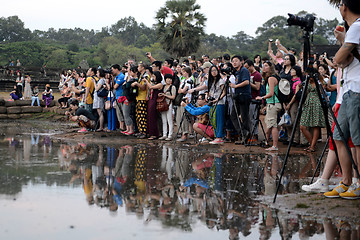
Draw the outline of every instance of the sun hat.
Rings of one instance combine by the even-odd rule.
[[[289,95],[290,93],[290,82],[286,79],[280,79],[279,84],[279,90],[285,95]]]

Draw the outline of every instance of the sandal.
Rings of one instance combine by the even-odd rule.
[[[312,153],[316,151],[314,148],[309,147],[306,151],[310,153]]]
[[[308,147],[302,150],[307,151],[308,151],[311,147],[310,146]]]
[[[152,136],[147,139],[149,140],[154,140],[158,137],[154,136]]]
[[[265,149],[265,151],[278,151],[278,148],[274,146],[272,146],[270,147]]]

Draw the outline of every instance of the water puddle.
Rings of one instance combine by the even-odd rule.
[[[97,239],[101,238],[144,239],[193,239],[197,238],[220,239],[302,239],[306,238],[323,239],[360,239],[359,223],[341,221],[319,216],[304,216],[270,208],[260,200],[262,196],[273,196],[275,192],[283,157],[276,154],[230,154],[200,151],[196,148],[182,147],[169,144],[149,145],[141,144],[118,146],[114,144],[100,145],[57,141],[42,132],[36,133],[36,128],[22,128],[15,124],[6,128],[0,140],[0,210],[3,216],[0,220],[0,239],[41,239],[88,238]],[[281,183],[280,194],[295,193],[300,192],[300,185],[311,176],[317,160],[310,156],[293,156]],[[11,129],[18,129],[14,133]]]

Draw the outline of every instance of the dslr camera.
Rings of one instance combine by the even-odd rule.
[[[295,16],[295,15],[288,13],[289,17],[287,20],[289,26],[295,25],[293,26],[299,26],[306,31],[313,32],[314,22],[316,18],[312,14],[308,14],[304,17]]]

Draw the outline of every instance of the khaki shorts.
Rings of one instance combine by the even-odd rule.
[[[267,104],[266,111],[265,122],[267,129],[268,129],[279,126],[277,121],[278,117],[277,116],[281,109],[281,105],[280,103],[277,103],[273,104]]]

